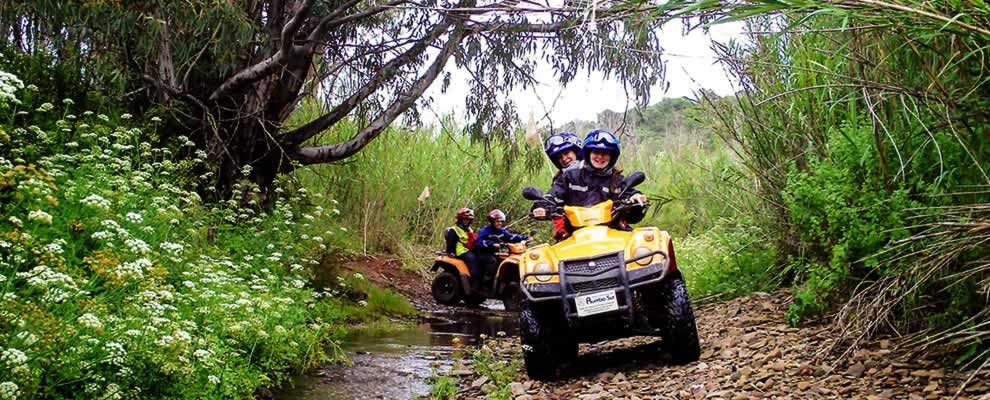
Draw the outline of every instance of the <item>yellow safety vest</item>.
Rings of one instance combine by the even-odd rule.
[[[469,251],[470,247],[469,246],[473,247],[473,243],[471,243],[471,236],[468,232],[472,232],[469,227],[469,231],[466,231],[456,224],[450,228],[455,231],[459,239],[455,249],[455,256],[460,256]]]

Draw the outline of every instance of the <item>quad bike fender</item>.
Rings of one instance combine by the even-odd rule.
[[[496,293],[500,293],[511,281],[518,283],[519,279],[519,268],[518,264],[521,257],[519,254],[514,254],[501,261],[498,267],[494,281],[495,283]]]
[[[470,272],[465,262],[455,257],[450,257],[445,255],[436,256],[435,262],[430,271],[436,271],[442,269],[453,274],[454,274],[460,278],[461,285],[465,295],[472,295],[472,290],[470,282]]]
[[[624,256],[626,260],[632,260],[637,258],[636,250],[644,248],[650,250],[662,252],[665,273],[671,273],[677,270],[673,247],[672,236],[666,231],[660,230],[655,227],[642,227],[634,229],[627,242]],[[628,270],[634,270],[643,267],[635,264],[627,264]]]
[[[430,271],[436,271],[441,268],[445,265],[450,267],[454,269],[457,273],[470,276],[470,272],[469,269],[464,261],[455,257],[452,257],[444,255],[440,255],[435,258],[435,262]]]
[[[496,273],[496,281],[501,280],[503,277],[508,278],[514,275],[518,278],[518,267],[521,255],[515,254],[506,258],[499,263],[498,269]]]

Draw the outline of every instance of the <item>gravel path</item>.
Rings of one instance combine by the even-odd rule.
[[[784,316],[790,297],[789,293],[783,291],[773,294],[760,293],[726,302],[706,305],[696,310],[703,354],[700,361],[681,366],[671,364],[659,345],[659,339],[642,337],[592,344],[582,344],[578,360],[565,368],[562,379],[549,382],[528,381],[523,370],[518,371],[519,381],[511,384],[514,400],[545,399],[737,399],[760,398],[799,399],[927,399],[953,398],[990,400],[990,373],[984,372],[976,376],[959,392],[960,387],[969,375],[953,371],[925,355],[912,354],[897,339],[880,339],[869,342],[839,361],[839,354],[847,349],[833,344],[831,326],[821,323],[794,328],[787,325]],[[458,399],[484,398],[491,386],[468,367],[453,370],[459,377]],[[521,358],[519,338],[493,338],[486,343],[503,361]]]

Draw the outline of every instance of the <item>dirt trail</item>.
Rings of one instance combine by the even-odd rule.
[[[523,381],[512,384],[515,400],[542,399],[735,399],[762,398],[795,399],[927,399],[952,398],[968,375],[940,368],[937,362],[922,356],[912,357],[907,349],[899,348],[896,340],[878,340],[868,343],[841,362],[835,362],[838,355],[828,351],[832,344],[830,326],[822,324],[793,328],[786,324],[783,316],[791,296],[786,291],[773,294],[756,294],[726,302],[707,305],[696,310],[703,354],[700,361],[682,366],[672,365],[659,348],[659,339],[641,337],[581,346],[579,360],[567,367],[561,380],[550,382]],[[970,382],[957,398],[990,400],[990,373],[983,373]],[[476,374],[461,375],[458,399],[483,398],[482,387]],[[520,358],[518,338],[491,340],[488,345],[505,359]]]

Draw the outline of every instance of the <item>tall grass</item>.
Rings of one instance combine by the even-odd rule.
[[[978,223],[982,217],[976,212],[987,200],[980,186],[989,183],[990,151],[987,123],[980,117],[989,103],[985,66],[981,63],[990,37],[978,27],[985,26],[987,7],[982,4],[912,1],[899,3],[757,2],[723,10],[729,15],[788,11],[751,20],[752,44],[723,47],[721,52],[743,87],[737,99],[710,101],[723,135],[758,182],[760,197],[768,200],[771,218],[769,226],[786,267],[781,272],[800,285],[790,312],[793,321],[824,312],[853,298],[840,315],[849,338],[860,338],[891,328],[899,332],[916,332],[924,329],[963,331],[986,324],[986,269],[981,267],[987,248],[972,248],[969,240],[941,243],[942,237],[926,235],[934,224]],[[970,348],[969,354],[986,356],[987,332],[961,337],[953,345]],[[939,247],[953,261],[919,269],[913,259]],[[883,299],[882,305],[867,299]]]
[[[347,161],[337,164],[313,166],[298,172],[297,176],[305,187],[325,194],[327,199],[335,200],[342,220],[346,225],[354,228],[352,247],[359,251],[384,252],[422,258],[443,246],[442,229],[452,224],[457,208],[468,207],[474,209],[477,216],[474,228],[480,228],[489,210],[499,208],[507,213],[510,224],[515,229],[527,230],[532,224],[523,222],[531,204],[520,196],[523,186],[549,187],[551,172],[540,147],[525,145],[520,138],[513,146],[488,146],[474,142],[455,128],[448,126],[437,129],[408,130],[392,128]],[[357,126],[353,122],[340,124],[319,140],[331,142],[348,138],[357,131]],[[307,118],[305,110],[293,118]]]
[[[346,162],[307,168],[296,173],[305,188],[326,194],[327,207],[340,212],[342,221],[352,229],[350,246],[357,251],[386,252],[403,255],[412,267],[428,265],[432,251],[442,247],[441,229],[452,224],[456,209],[469,206],[478,213],[476,228],[485,223],[486,211],[497,207],[509,213],[511,229],[527,232],[537,228],[539,241],[549,238],[549,225],[526,219],[531,203],[521,198],[521,187],[533,185],[545,190],[550,186],[553,170],[539,145],[528,145],[520,141],[505,147],[473,142],[448,123],[438,129],[390,130]],[[654,210],[640,225],[653,225],[672,232],[678,247],[679,264],[687,273],[690,291],[699,296],[730,296],[774,288],[774,281],[765,278],[773,264],[772,249],[767,247],[765,234],[738,219],[745,209],[759,206],[749,179],[742,174],[726,147],[714,142],[707,127],[696,124],[667,132],[640,132],[629,138],[619,163],[619,169],[644,171],[648,178],[640,189],[652,198]],[[339,141],[355,133],[357,126],[343,123],[321,141]],[[305,107],[293,117],[298,121],[311,117]],[[429,198],[420,197],[428,186]]]
[[[716,136],[704,104],[683,105],[681,99],[668,99],[647,109],[642,115],[669,122],[661,133],[643,127],[629,139],[637,144],[624,149],[622,168],[628,171],[644,171],[649,178],[638,188],[650,197],[654,209],[641,224],[661,227],[673,235],[678,263],[685,275],[690,293],[698,300],[724,299],[759,291],[774,290],[780,283],[775,272],[776,250],[772,245],[772,232],[764,227],[762,213],[766,208],[765,202],[759,199],[759,187],[722,140]],[[644,121],[641,127],[651,126],[650,121]]]

